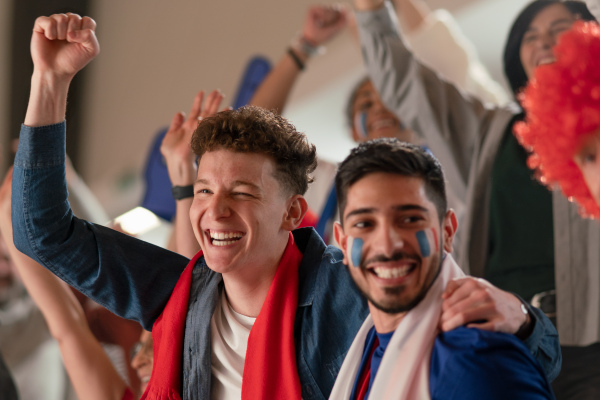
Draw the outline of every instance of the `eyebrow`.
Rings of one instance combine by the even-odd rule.
[[[574,19],[565,18],[561,18],[552,22],[550,25],[551,28],[555,27],[557,25],[564,23],[573,23],[574,21]],[[537,30],[538,29],[532,26],[529,26],[525,33],[529,33],[528,32]]]
[[[248,186],[255,190],[262,193],[262,189],[257,185],[251,182],[240,180],[236,180],[232,182],[232,187],[244,186]],[[210,184],[208,180],[204,179],[198,179],[194,182],[194,186],[198,184],[203,184],[208,185]]]
[[[402,205],[392,206],[393,210],[402,212],[403,211],[410,211],[417,210],[422,212],[429,213],[428,209],[422,206],[415,204],[408,204],[406,205]],[[356,215],[369,214],[374,213],[377,209],[374,207],[369,208],[365,207],[366,208],[361,208],[353,210],[346,214],[344,220],[352,216]]]

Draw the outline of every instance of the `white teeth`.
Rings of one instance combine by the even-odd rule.
[[[542,65],[554,63],[557,60],[553,57],[546,57],[548,58],[544,58],[538,61],[538,65]]]
[[[397,122],[392,119],[385,119],[381,120],[378,120],[372,123],[372,128],[375,129],[383,128],[388,127],[394,126],[398,125],[395,123]]]
[[[236,232],[210,232],[210,237],[213,239],[219,240],[232,239],[238,239],[242,237],[242,233]]]
[[[150,378],[150,376],[147,376],[143,377],[140,379],[141,383],[145,383],[149,382]]]
[[[373,269],[373,270],[378,277],[386,279],[392,279],[400,277],[407,275],[410,271],[413,265],[406,265],[406,266],[395,268],[391,268],[377,267]]]
[[[232,244],[236,242],[235,240],[231,241],[213,241],[212,245],[213,244],[215,246],[226,246]]]

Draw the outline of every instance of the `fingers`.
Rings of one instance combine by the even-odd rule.
[[[489,284],[485,281],[471,277],[467,277],[451,281],[443,294],[442,313],[440,320],[442,330],[447,331],[463,325],[467,323],[484,320],[489,321],[495,317],[495,304],[489,291]]]
[[[201,115],[202,109],[202,105],[204,98],[204,91],[202,90],[197,93],[197,94],[194,99],[193,105],[189,115],[188,120],[197,120]]]
[[[213,90],[208,96],[204,106],[204,109],[201,115],[203,119],[214,114],[217,113],[221,103],[225,96],[218,90]]]
[[[180,112],[176,113],[172,120],[168,130],[167,135],[172,132],[175,132],[179,130],[183,124],[185,120],[185,115],[183,112]]]
[[[91,17],[82,17],[76,14],[69,13],[67,14],[54,14],[50,16],[45,16],[37,18],[34,25],[34,31],[43,34],[49,40],[66,40],[71,42],[80,43],[90,49],[99,49],[95,35],[96,23]]]
[[[466,277],[451,281],[447,286],[442,296],[444,300],[443,305],[443,309],[449,308],[467,298],[475,291],[479,289],[485,288],[484,282],[472,277]]]

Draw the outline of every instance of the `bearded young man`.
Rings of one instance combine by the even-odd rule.
[[[370,312],[352,345],[341,369],[330,398],[360,400],[369,398],[378,399],[505,399],[510,398],[553,399],[551,387],[541,368],[523,344],[512,335],[487,331],[486,324],[472,324],[442,333],[439,327],[444,291],[452,281],[465,275],[450,255],[457,224],[454,212],[448,209],[441,166],[433,156],[416,146],[393,139],[378,139],[359,145],[340,166],[335,180],[343,223],[335,225],[335,236],[344,254],[344,260],[358,288],[368,300]]]

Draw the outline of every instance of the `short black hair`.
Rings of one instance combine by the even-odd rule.
[[[589,11],[586,5],[582,2],[569,0],[565,1],[557,0],[535,0],[527,5],[519,14],[510,29],[504,49],[503,56],[503,62],[505,74],[513,93],[516,97],[519,93],[527,84],[528,78],[521,62],[520,53],[521,42],[530,25],[533,20],[542,10],[551,5],[558,4],[562,4],[573,14],[585,21],[595,21],[594,17]]]
[[[342,222],[349,188],[355,183],[369,174],[382,172],[423,179],[427,198],[435,204],[441,222],[445,216],[447,209],[447,201],[443,171],[440,163],[431,153],[421,147],[392,138],[379,138],[362,143],[351,151],[350,155],[340,164],[335,178],[338,206]]]

